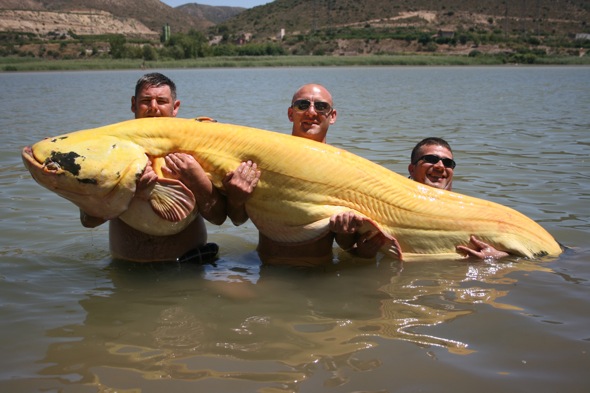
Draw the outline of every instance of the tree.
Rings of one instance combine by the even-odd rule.
[[[126,42],[126,38],[122,35],[112,35],[108,40],[110,47],[110,51],[112,58],[119,59],[124,57],[126,50],[125,46]]]
[[[208,42],[203,34],[194,30],[190,30],[188,34],[178,33],[172,35],[166,45],[167,46],[174,47],[182,53],[182,58],[190,58],[203,57],[204,55],[203,47]]]
[[[150,61],[157,60],[157,53],[155,49],[152,45],[148,44],[144,45],[142,50],[143,52],[143,59],[147,61]]]

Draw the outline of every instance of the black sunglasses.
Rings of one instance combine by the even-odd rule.
[[[310,100],[301,99],[296,101],[292,103],[292,108],[302,112],[306,111],[313,105],[316,112],[325,115],[329,114],[331,112],[332,108],[330,104],[326,102],[320,101],[311,102]]]
[[[442,158],[436,155],[429,154],[421,157],[417,160],[414,163],[414,165],[418,163],[419,161],[423,160],[427,163],[432,164],[436,164],[440,161],[442,161],[443,165],[447,168],[454,169],[456,165],[456,163],[453,159],[447,158]]]

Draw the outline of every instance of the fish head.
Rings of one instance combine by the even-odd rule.
[[[143,148],[132,142],[107,135],[96,136],[87,131],[68,134],[42,140],[30,147],[25,147],[22,152],[23,162],[35,180],[41,185],[75,204],[87,214],[105,219],[111,219],[117,217],[127,209],[136,189],[136,184],[147,164],[148,158]]]

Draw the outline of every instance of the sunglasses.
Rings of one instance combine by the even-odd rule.
[[[428,154],[430,155],[424,155],[414,162],[414,166],[415,165],[420,161],[422,160],[430,164],[436,164],[440,161],[442,161],[443,165],[447,168],[454,169],[456,165],[456,163],[453,159],[447,158],[442,158],[436,155]]]
[[[302,100],[297,100],[293,103],[291,107],[301,112],[307,111],[312,105],[317,113],[327,115],[333,110],[330,104],[326,102],[320,101],[311,102],[310,100],[300,99]]]

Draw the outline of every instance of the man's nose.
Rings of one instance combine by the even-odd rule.
[[[312,102],[306,112],[313,115],[317,115],[316,109],[314,104]]]
[[[444,171],[445,167],[442,160],[440,160],[435,164],[433,164],[433,166]]]

